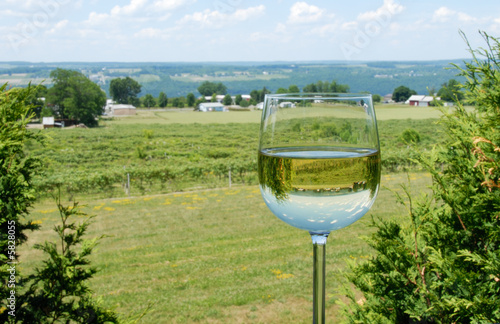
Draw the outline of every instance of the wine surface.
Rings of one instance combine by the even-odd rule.
[[[265,202],[269,208],[278,218],[295,227],[317,233],[325,233],[345,227],[360,219],[370,208],[374,201],[379,188],[380,178],[380,152],[375,150],[352,148],[330,148],[313,147],[309,148],[291,148],[267,149],[259,152],[258,164],[260,189]]]

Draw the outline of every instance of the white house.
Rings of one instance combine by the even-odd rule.
[[[215,98],[218,103],[221,103],[223,100],[225,96],[226,95],[216,95],[216,98]],[[205,96],[205,101],[206,101],[210,102],[212,98],[212,96]]]
[[[412,95],[405,103],[409,104],[411,106],[430,106],[430,101],[431,103],[434,99],[434,97],[430,96],[422,95]],[[435,98],[437,99],[439,99],[440,98]]]
[[[223,104],[215,102],[215,103],[208,102],[206,103],[200,103],[198,107],[199,111],[205,112],[216,111],[227,111]]]

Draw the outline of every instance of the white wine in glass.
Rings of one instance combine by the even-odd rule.
[[[380,151],[377,127],[371,96],[366,94],[336,94],[301,93],[293,94],[266,95],[261,122],[258,161],[259,182],[262,195],[267,206],[278,218],[295,227],[309,232],[313,242],[313,323],[325,323],[325,250],[326,240],[330,232],[347,226],[355,222],[368,212],[376,197],[380,181]]]

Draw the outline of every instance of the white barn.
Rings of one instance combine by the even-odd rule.
[[[425,107],[430,106],[430,101],[431,103],[434,99],[434,97],[430,96],[422,95],[413,95],[404,103],[408,103],[411,106],[423,106]],[[437,99],[439,99],[440,98],[435,98]]]
[[[205,112],[216,111],[227,111],[227,110],[223,104],[219,103],[213,103],[209,102],[207,103],[200,103],[198,107],[199,111]]]

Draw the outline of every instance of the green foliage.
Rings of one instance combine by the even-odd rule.
[[[131,104],[139,107],[139,100],[137,96],[141,91],[141,85],[135,80],[127,76],[128,77],[122,78],[118,78],[111,80],[109,90],[111,96],[115,102],[122,104]]]
[[[241,94],[239,94],[235,96],[235,103],[236,105],[240,105],[240,104],[243,99]]]
[[[56,225],[54,229],[60,240],[59,244],[48,242],[41,244],[35,244],[34,248],[44,252],[49,257],[44,262],[43,267],[36,269],[34,273],[27,278],[27,290],[19,298],[19,305],[23,305],[17,310],[16,323],[118,323],[118,319],[115,313],[100,306],[100,302],[92,297],[92,292],[88,286],[88,282],[97,271],[96,267],[91,267],[89,258],[102,236],[91,240],[85,240],[84,237],[93,218],[82,212],[76,202],[71,206],[63,206],[59,197],[57,203],[61,221],[60,225]],[[80,223],[75,222],[76,217],[86,219]]]
[[[349,86],[345,84],[338,84],[335,80],[330,83],[331,82],[325,81],[321,81],[321,80],[314,83],[312,83],[307,85],[303,88],[303,92],[310,93],[345,93],[349,92]]]
[[[400,138],[401,142],[405,144],[418,143],[420,142],[421,138],[420,139],[420,135],[417,130],[411,129],[407,129],[401,134]]]
[[[7,83],[0,88],[0,216],[0,279],[1,283],[0,292],[0,308],[4,308],[9,304],[7,299],[12,289],[8,287],[10,263],[17,261],[16,249],[27,240],[26,231],[38,229],[38,225],[33,224],[28,220],[29,210],[35,200],[35,191],[32,185],[34,176],[39,172],[40,165],[38,160],[25,153],[25,144],[29,141],[42,141],[39,134],[27,130],[26,126],[33,116],[27,101],[30,99],[32,88],[7,90]]]
[[[195,105],[196,99],[193,93],[188,93],[186,96],[186,103],[188,107],[194,107]]]
[[[200,94],[204,96],[212,96],[213,94],[224,95],[227,93],[227,87],[220,82],[218,83],[208,81],[204,81],[197,89]]]
[[[184,102],[185,98],[183,97],[175,97],[170,100],[172,107],[183,108],[184,106]]]
[[[224,96],[222,103],[225,105],[231,105],[232,103],[232,97],[228,94]]]
[[[252,90],[250,93],[251,98],[252,102],[250,103],[255,104],[261,102],[263,102],[266,94],[270,94],[272,92],[265,87],[264,86],[262,90]]]
[[[461,101],[464,99],[464,95],[462,91],[460,83],[458,81],[454,79],[450,79],[447,83],[443,84],[441,88],[437,93],[437,95],[441,100],[449,102]]]
[[[62,69],[56,69],[51,73],[54,83],[53,87],[48,90],[47,99],[48,103],[52,104],[54,108],[54,114],[64,119],[75,119],[88,126],[96,126],[97,122],[96,118],[102,114],[106,100],[106,95],[98,86],[81,73],[77,71],[66,70]]]
[[[465,99],[476,102],[476,111],[469,112],[457,101],[457,108],[450,111],[441,108],[444,115],[440,121],[447,135],[446,141],[431,152],[415,154],[418,163],[430,172],[433,179],[432,194],[423,196],[415,201],[407,188],[403,187],[406,193],[405,197],[398,195],[398,200],[407,206],[409,214],[407,223],[379,220],[374,222],[377,231],[367,240],[377,253],[370,261],[359,265],[353,265],[348,277],[365,296],[357,303],[352,292],[347,294],[352,301],[346,311],[350,323],[491,323],[500,321],[500,225],[500,135],[498,131],[500,102],[499,41],[482,32],[489,47],[485,50],[471,51],[473,58],[460,73],[467,78]]]
[[[143,98],[142,102],[143,106],[148,108],[155,107],[156,105],[156,101],[152,95],[150,94],[146,94]]]
[[[400,86],[396,88],[395,88],[392,95],[392,99],[396,102],[403,102],[409,99],[411,95],[415,95],[418,93],[417,92],[405,86]]]
[[[250,102],[246,100],[244,100],[242,99],[239,103],[240,106],[244,108],[248,107],[250,106]]]
[[[168,103],[168,99],[166,94],[164,92],[160,92],[159,95],[158,99],[158,103],[159,107],[164,108],[166,107]]]

